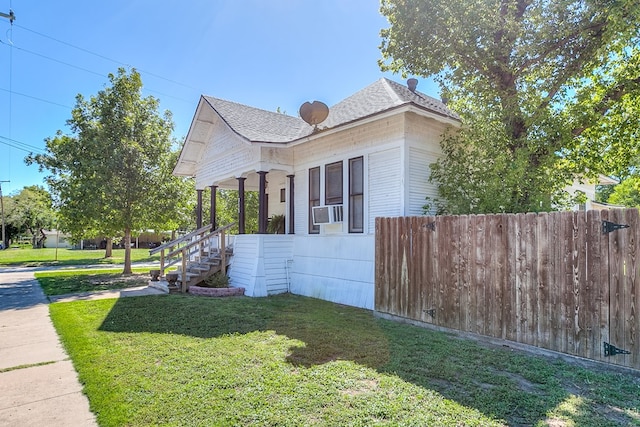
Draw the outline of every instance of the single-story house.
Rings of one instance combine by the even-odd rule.
[[[436,196],[436,187],[428,182],[430,164],[441,155],[440,137],[448,126],[459,126],[459,118],[440,101],[417,91],[415,85],[407,86],[382,78],[328,109],[326,119],[314,110],[304,119],[207,96],[201,97],[174,172],[178,176],[195,177],[196,189],[201,191],[210,186],[213,205],[217,189],[260,192],[259,234],[244,234],[242,202],[239,210],[240,234],[234,237],[234,251],[229,272],[231,286],[245,287],[248,296],[262,296],[286,291],[359,307],[372,309],[374,302],[374,251],[375,217],[384,216],[422,215],[426,196]],[[285,215],[285,234],[266,234],[267,219],[274,215]]]

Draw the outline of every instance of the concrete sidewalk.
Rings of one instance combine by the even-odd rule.
[[[89,408],[88,398],[82,393],[82,388],[72,364],[62,346],[49,316],[48,301],[34,277],[33,272],[37,269],[21,268],[1,268],[0,273],[0,398],[0,426],[67,426],[72,427],[97,426],[95,417]],[[55,299],[62,301],[142,295],[162,292],[144,287],[119,291],[106,291],[93,294],[63,296]]]

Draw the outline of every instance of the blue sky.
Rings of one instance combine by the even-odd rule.
[[[95,94],[108,83],[107,75],[121,66],[134,67],[141,72],[145,94],[160,98],[162,110],[171,110],[175,124],[174,136],[181,139],[186,135],[200,95],[204,94],[274,111],[278,108],[297,117],[299,106],[306,101],[320,100],[330,106],[382,77],[402,82],[402,76],[381,72],[378,65],[381,29],[389,25],[379,12],[379,3],[374,0],[191,0],[183,2],[163,2],[155,0],[130,0],[90,1],[0,0],[0,12],[7,13],[13,8],[16,18],[13,27],[6,18],[0,18],[0,179],[11,181],[2,185],[3,194],[11,194],[27,185],[44,184],[37,167],[24,165],[25,150],[44,151],[44,139],[57,131],[70,132],[66,124],[79,92],[88,97]],[[419,91],[438,97],[437,85],[425,79],[419,79]]]

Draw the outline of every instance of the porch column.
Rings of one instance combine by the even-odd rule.
[[[295,198],[294,197],[294,179],[295,175],[291,175],[287,175],[287,178],[289,178],[289,197],[288,201],[289,205],[289,211],[288,215],[289,219],[288,223],[289,229],[288,234],[295,234],[294,227],[294,216],[295,212],[294,203]]]
[[[267,234],[268,212],[266,189],[266,174],[269,172],[263,171],[258,171],[259,179],[259,201],[258,224],[259,228],[258,233],[261,234]]]
[[[197,196],[196,217],[196,229],[200,229],[202,226],[202,196],[203,190],[199,189],[195,191],[197,191]]]
[[[246,178],[242,177],[237,178],[238,182],[238,232],[240,234],[245,234],[245,198],[244,185]]]
[[[217,205],[216,201],[217,193],[217,186],[215,185],[211,185],[210,188],[211,192],[210,201],[210,222],[212,226],[212,231],[216,230],[217,229],[216,218],[216,207]]]

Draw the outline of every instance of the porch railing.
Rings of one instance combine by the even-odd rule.
[[[202,260],[205,256],[209,256],[214,253],[218,253],[220,257],[221,267],[222,274],[226,273],[227,240],[226,242],[227,231],[236,224],[232,223],[212,231],[210,224],[183,236],[179,238],[150,250],[150,255],[160,253],[160,276],[165,276],[165,270],[177,264],[181,273],[181,288],[182,292],[186,292],[187,277],[187,268],[190,261],[196,262]]]

